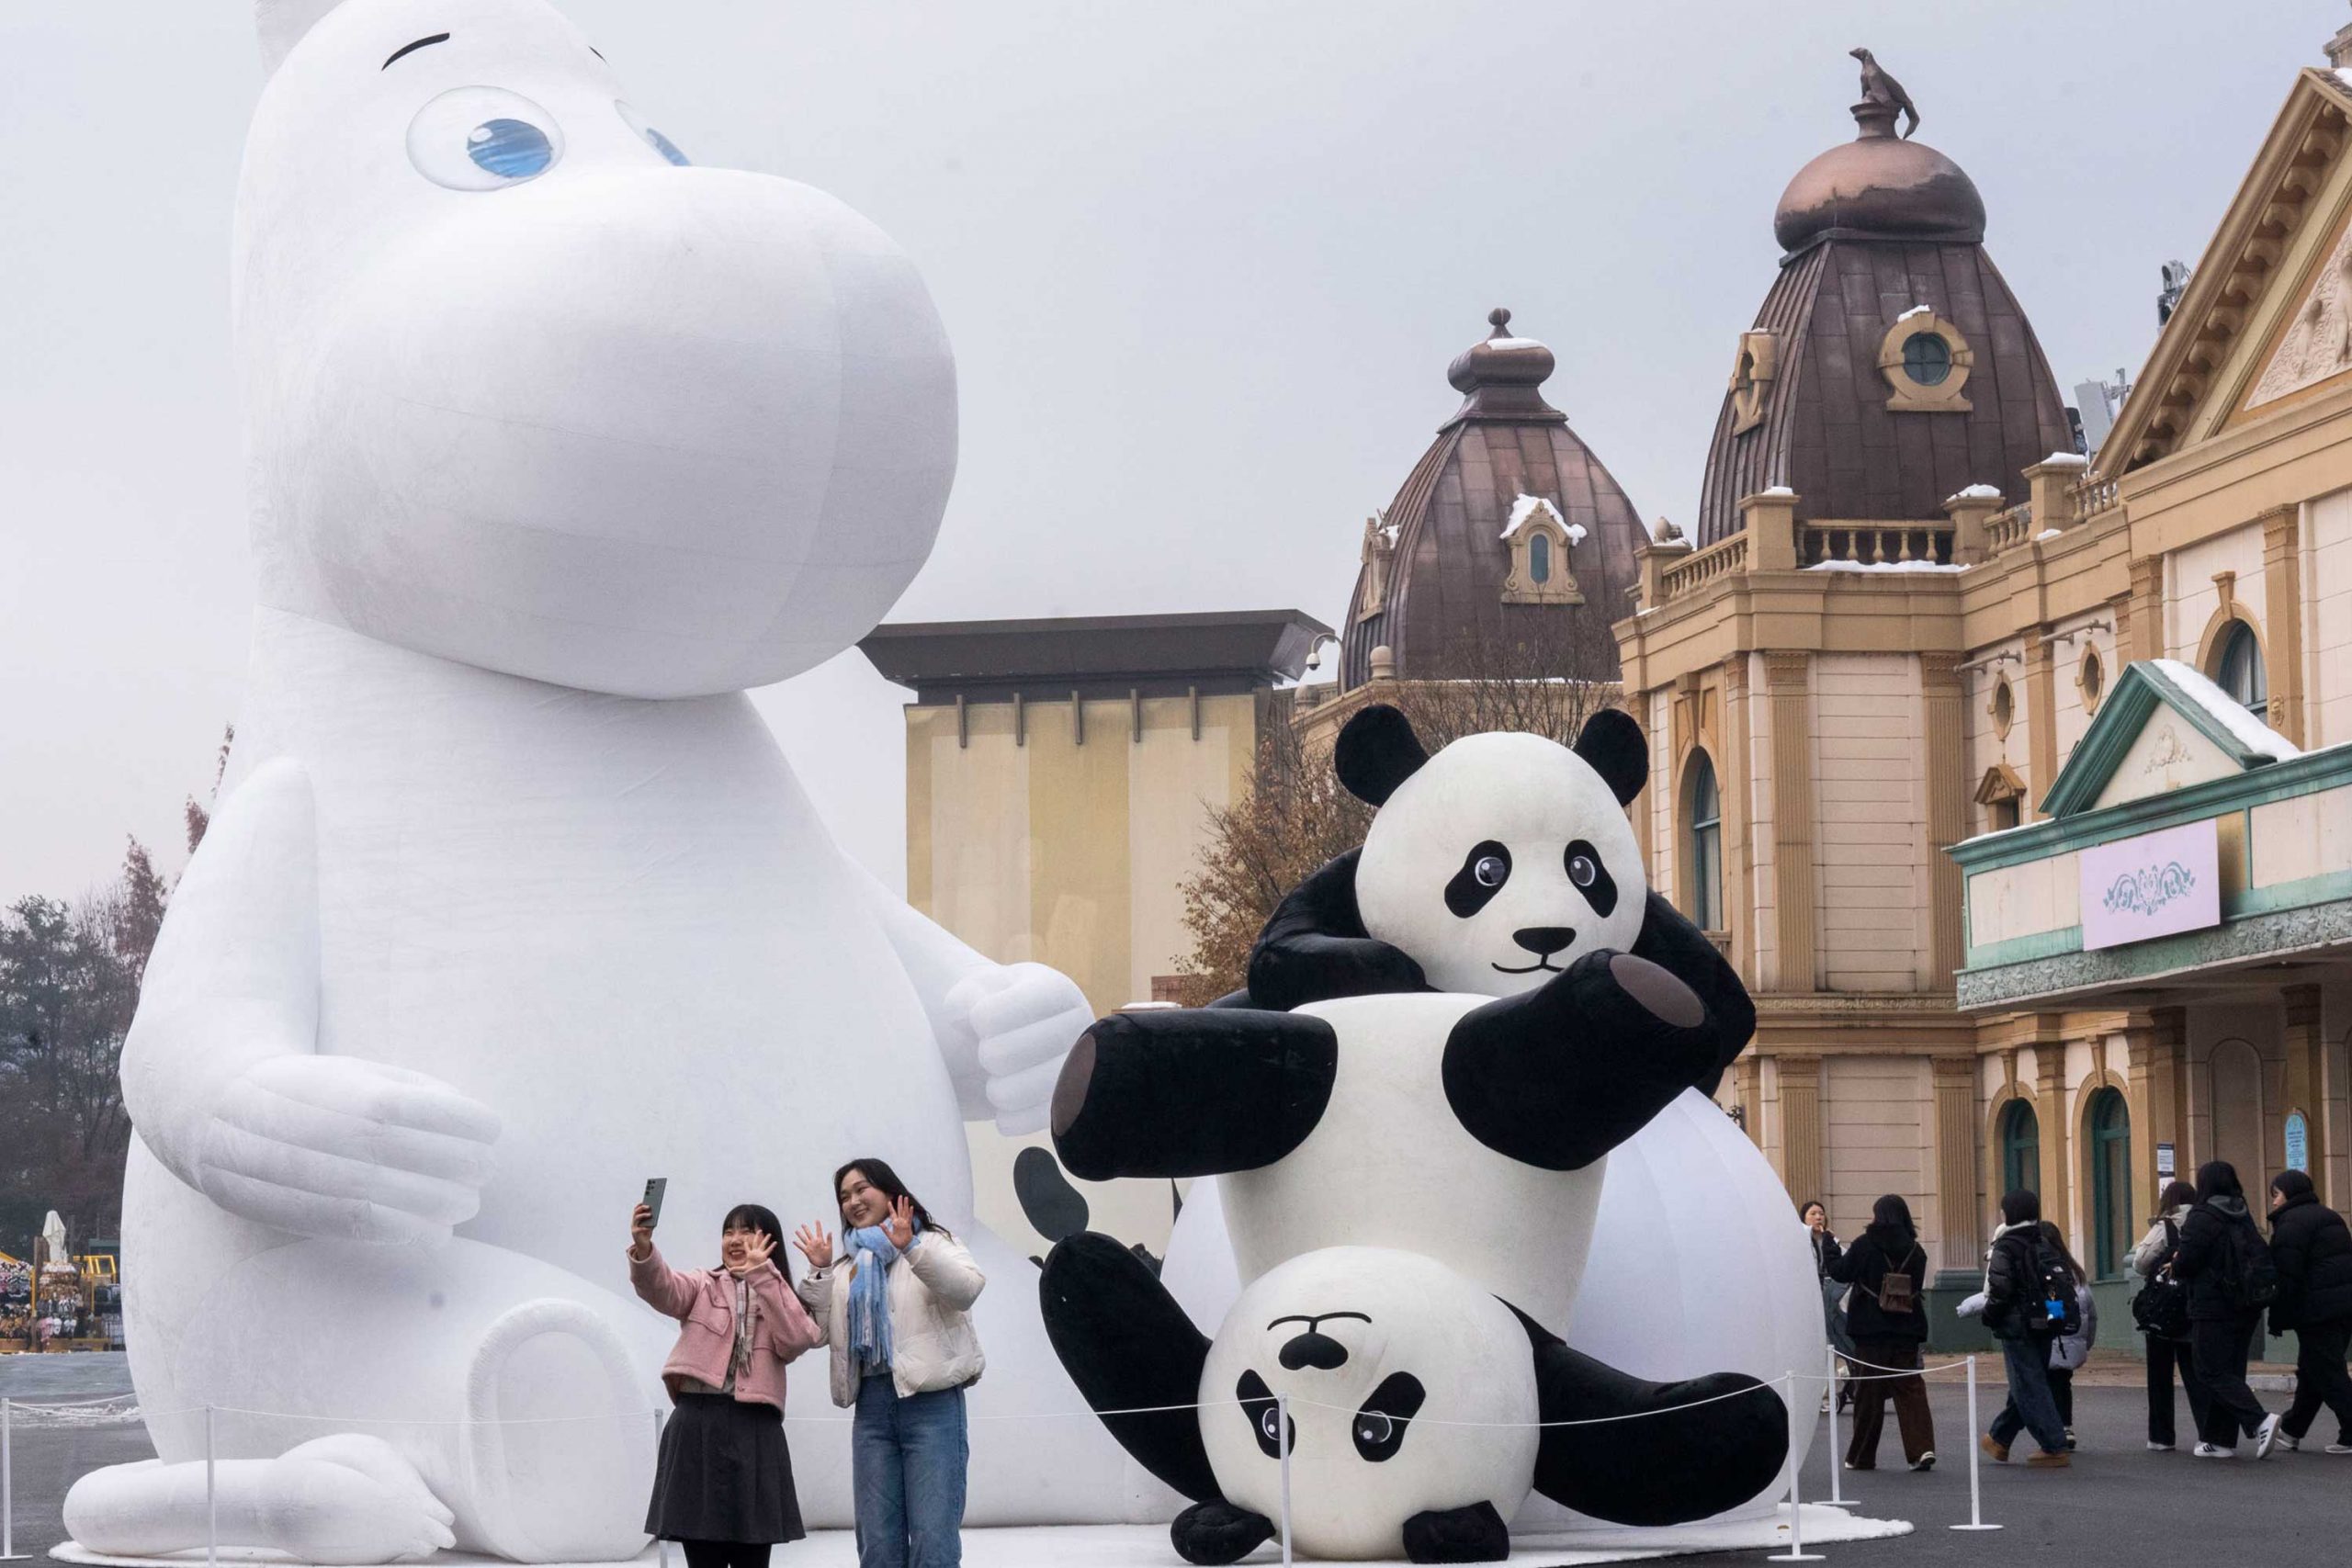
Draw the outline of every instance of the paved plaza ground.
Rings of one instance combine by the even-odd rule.
[[[1835,1543],[1823,1550],[1832,1564],[1982,1565],[2064,1562],[2074,1568],[2120,1565],[2261,1563],[2267,1568],[2343,1563],[2352,1547],[2352,1457],[2279,1453],[2266,1462],[2195,1461],[2185,1451],[2152,1454],[2143,1449],[2144,1398],[2135,1385],[2077,1389],[2079,1450],[2073,1470],[2047,1472],[1986,1463],[1983,1474],[1984,1516],[2005,1529],[1982,1535],[1948,1529],[1969,1517],[1964,1395],[1952,1386],[1933,1393],[1940,1463],[1924,1476],[1905,1470],[1891,1419],[1877,1472],[1843,1474],[1844,1490],[1871,1517],[1910,1519],[1914,1533],[1886,1541]],[[16,1540],[19,1552],[44,1553],[62,1538],[59,1505],[73,1478],[98,1466],[151,1455],[140,1426],[120,1419],[64,1422],[29,1412],[15,1433]],[[128,1371],[120,1356],[0,1357],[0,1394],[32,1404],[128,1393]],[[1808,1501],[1827,1496],[1826,1430],[1818,1433],[1804,1486]],[[1765,1553],[1753,1551],[1680,1559],[1695,1565],[1761,1562]],[[2122,1382],[2131,1368],[2105,1368],[2102,1382]],[[775,1568],[791,1568],[795,1551],[787,1547],[775,1555]],[[1998,1389],[1987,1384],[1984,1415],[1998,1405]],[[2313,1435],[2323,1442],[2335,1434],[2324,1415]],[[2266,1392],[2266,1403],[2279,1408],[2283,1396]]]

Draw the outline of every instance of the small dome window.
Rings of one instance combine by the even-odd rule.
[[[1528,539],[1529,575],[1532,581],[1538,585],[1547,582],[1551,575],[1551,539],[1546,534],[1535,533]]]
[[[1905,374],[1917,384],[1928,387],[1939,386],[1949,378],[1952,364],[1951,347],[1938,333],[1923,331],[1911,333],[1903,344],[1903,362]]]

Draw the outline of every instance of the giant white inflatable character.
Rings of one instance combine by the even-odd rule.
[[[220,808],[157,944],[122,1073],[135,1128],[124,1214],[131,1369],[161,1462],[98,1472],[74,1489],[66,1521],[86,1548],[151,1553],[204,1541],[203,1408],[214,1406],[222,1541],[348,1562],[450,1544],[527,1560],[611,1559],[639,1551],[664,1324],[620,1292],[626,1214],[649,1176],[670,1179],[664,1229],[690,1252],[738,1201],[828,1220],[833,1167],[859,1154],[887,1157],[998,1280],[978,1306],[990,1365],[975,1412],[1074,1407],[1038,1322],[1030,1266],[973,1223],[964,1118],[1035,1128],[1063,1055],[1091,1016],[1074,985],[1047,968],[988,963],[862,875],[829,837],[742,689],[790,676],[853,644],[901,592],[933,544],[956,459],[954,367],[913,265],[877,230],[830,197],[780,178],[695,167],[634,107],[590,43],[540,0],[261,0],[269,65],[242,175],[235,271],[258,582],[251,679]],[[975,1446],[975,1519],[1115,1512],[1124,1461],[1090,1421]],[[804,1427],[801,1493],[813,1523],[847,1520],[846,1446],[835,1429]],[[796,1379],[795,1410],[828,1413],[821,1377]]]
[[[1193,1562],[1235,1562],[1274,1529],[1194,1425],[1159,1413],[1189,1397],[1252,1404],[1262,1390],[1223,1381],[1230,1339],[1263,1334],[1250,1306],[1295,1259],[1355,1248],[1368,1271],[1398,1250],[1441,1260],[1503,1303],[1545,1426],[1536,1449],[1532,1489],[1581,1512],[1632,1525],[1689,1523],[1744,1504],[1770,1486],[1790,1450],[1786,1405],[1755,1376],[1712,1367],[1668,1381],[1639,1378],[1560,1342],[1576,1317],[1611,1155],[1695,1085],[1712,1085],[1753,1033],[1754,1005],[1715,948],[1647,885],[1624,810],[1649,771],[1642,730],[1623,712],[1596,714],[1570,749],[1529,734],[1476,734],[1429,758],[1397,709],[1372,705],[1349,720],[1334,750],[1340,782],[1378,808],[1363,847],[1312,875],[1277,911],[1253,955],[1249,993],[1205,1010],[1118,1015],[1097,1022],[1069,1057],[1055,1097],[1052,1129],[1064,1162],[1079,1175],[1216,1176],[1244,1294],[1211,1345],[1170,1289],[1108,1238],[1080,1233],[1057,1245],[1043,1280],[1048,1325],[1068,1368],[1139,1463],[1195,1502],[1175,1523],[1176,1546]],[[1488,1487],[1440,1506],[1410,1470],[1349,1469],[1343,1483],[1366,1528],[1419,1562],[1507,1556],[1506,1517],[1529,1490],[1527,1475],[1490,1474]],[[1317,1272],[1318,1314],[1378,1293],[1378,1280]],[[1352,1551],[1371,1537],[1341,1534],[1309,1551]],[[1442,1428],[1414,1439],[1423,1450],[1448,1446]],[[1201,1424],[1235,1419],[1204,1407]]]

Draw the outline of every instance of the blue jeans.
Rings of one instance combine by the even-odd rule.
[[[964,1393],[960,1388],[899,1397],[888,1372],[865,1376],[859,1386],[853,1431],[853,1476],[860,1568],[960,1568],[960,1527],[965,1508],[968,1445]]]
[[[1990,1436],[2005,1448],[2010,1446],[2021,1429],[2030,1431],[2044,1452],[2059,1452],[2064,1450],[2064,1426],[2059,1415],[2049,1379],[2050,1339],[2022,1336],[2002,1339],[2008,1385],[2008,1401],[1991,1422]]]

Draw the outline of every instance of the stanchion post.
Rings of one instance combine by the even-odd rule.
[[[1951,1525],[1949,1529],[1964,1531],[1982,1531],[2002,1529],[1998,1524],[1987,1524],[1982,1520],[1980,1479],[1981,1446],[1979,1440],[1977,1387],[1977,1357],[1972,1354],[1966,1359],[1970,1468],[1971,1519],[1969,1523]]]
[[[1293,1546],[1291,1507],[1291,1421],[1288,1414],[1287,1394],[1277,1398],[1277,1441],[1279,1452],[1282,1558],[1283,1568],[1293,1568]]]
[[[657,1404],[650,1412],[654,1437],[653,1462],[656,1477],[659,1472],[659,1451],[662,1421],[662,1413]],[[659,1568],[669,1568],[670,1560],[669,1542],[666,1538],[660,1538],[658,1543]]]
[[[206,1568],[217,1568],[217,1501],[214,1410],[209,1404],[204,1407],[205,1475],[207,1507],[206,1538]]]
[[[0,1561],[20,1560],[23,1555],[14,1551],[13,1523],[12,1401],[0,1397]]]
[[[1858,1505],[1842,1497],[1842,1467],[1837,1414],[1838,1400],[1837,1351],[1833,1346],[1826,1348],[1826,1379],[1825,1385],[1828,1421],[1828,1444],[1827,1460],[1831,1483],[1831,1495],[1826,1506],[1841,1508]],[[1853,1374],[1857,1379],[1864,1374],[1858,1371]]]
[[[1788,1496],[1791,1537],[1788,1551],[1772,1555],[1766,1560],[1776,1562],[1822,1561],[1822,1555],[1803,1551],[1799,1476],[1802,1466],[1802,1450],[1798,1439],[1799,1401],[1797,1375],[1792,1371],[1785,1374],[1790,1426],[1789,1451],[1791,1460]],[[1805,1419],[1812,1418],[1808,1410]]]

